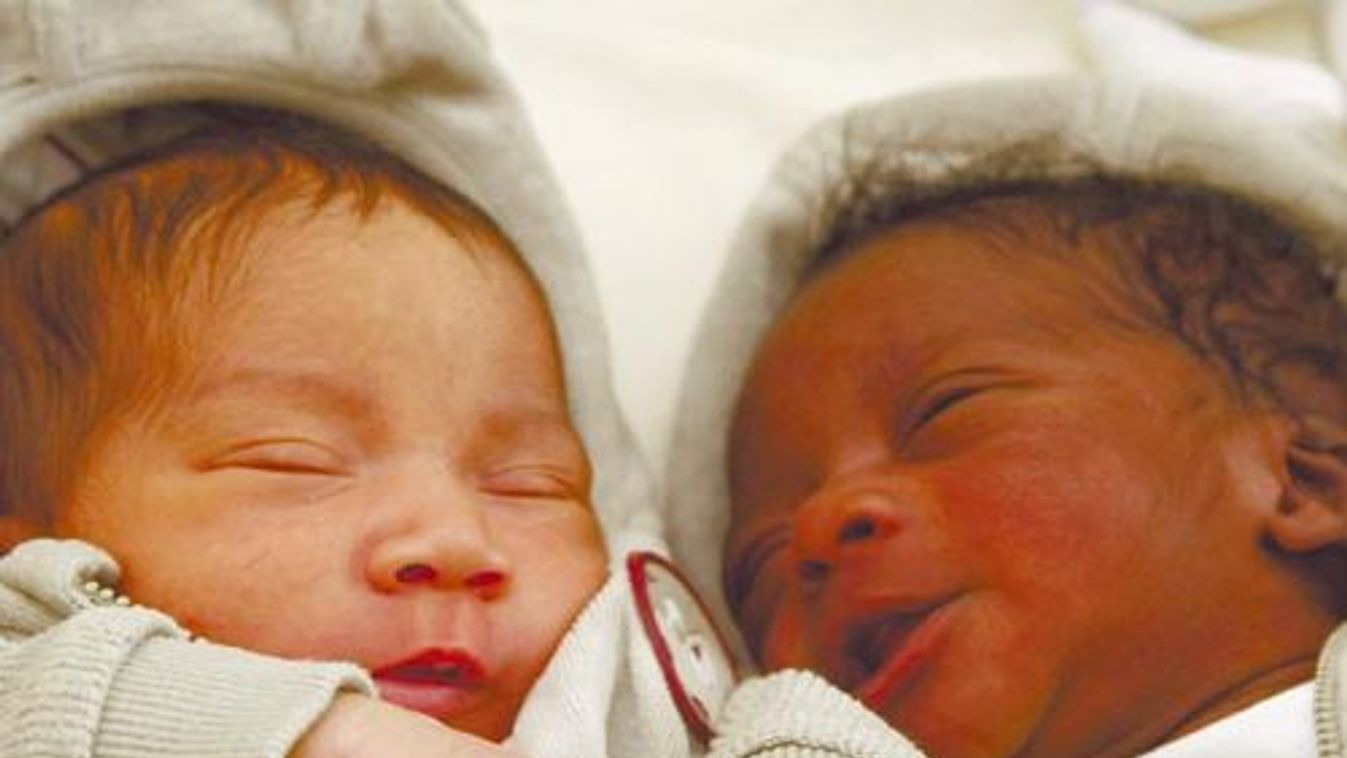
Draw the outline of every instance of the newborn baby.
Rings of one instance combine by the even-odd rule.
[[[163,611],[206,640],[282,657],[351,661],[369,671],[383,699],[492,741],[507,737],[526,694],[576,614],[606,578],[605,548],[590,501],[590,471],[585,449],[571,424],[555,334],[547,304],[529,270],[491,220],[461,197],[366,143],[300,118],[266,116],[184,138],[93,176],[44,206],[18,227],[0,264],[0,384],[3,515],[11,530],[81,540],[104,548],[122,569],[117,589],[135,602]]]
[[[727,550],[727,593],[749,644],[765,668],[811,668],[858,698],[934,756],[1132,755],[1312,678],[1321,645],[1347,614],[1344,545],[1347,321],[1330,285],[1291,233],[1245,204],[1207,192],[1102,180],[954,195],[891,224],[847,229],[831,242],[758,349],[738,406],[731,444],[732,523]]]

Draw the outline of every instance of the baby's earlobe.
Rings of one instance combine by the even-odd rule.
[[[1273,541],[1284,550],[1295,553],[1307,553],[1337,544],[1347,545],[1347,450],[1340,448],[1317,449],[1298,440],[1289,446],[1286,453],[1286,467],[1287,479],[1275,512],[1269,516],[1268,532]]]

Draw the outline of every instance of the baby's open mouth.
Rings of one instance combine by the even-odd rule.
[[[885,663],[929,613],[928,609],[918,613],[894,613],[871,619],[854,626],[849,630],[845,645],[847,655],[865,677],[872,675]]]
[[[876,614],[851,624],[843,640],[844,661],[838,683],[872,708],[886,702],[907,685],[932,657],[949,614],[941,612],[950,606],[951,597],[942,598],[913,608]]]

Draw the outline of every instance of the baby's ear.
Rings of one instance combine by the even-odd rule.
[[[1336,544],[1347,545],[1347,434],[1330,425],[1316,423],[1313,419],[1307,422],[1296,422],[1281,444],[1283,465],[1283,486],[1275,512],[1271,514],[1268,523],[1268,534],[1277,545],[1288,552],[1305,554]]]

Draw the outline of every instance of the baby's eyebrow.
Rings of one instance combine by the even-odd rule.
[[[860,376],[866,392],[882,397],[894,386],[904,386],[909,394],[917,395],[935,381],[945,381],[952,377],[1016,377],[1024,369],[1023,341],[1009,334],[978,335],[957,332],[938,339],[928,337],[912,344],[892,345],[872,362]]]
[[[858,375],[865,394],[885,398],[894,386],[906,387],[928,366],[939,361],[959,346],[956,340],[938,339],[928,335],[919,340],[892,343],[876,355],[873,361]],[[909,392],[914,388],[908,387]]]
[[[193,391],[190,399],[194,404],[241,394],[263,393],[294,399],[306,405],[347,415],[365,415],[375,404],[370,393],[355,383],[331,371],[260,366],[242,366],[226,370],[222,376],[203,383]]]
[[[506,411],[486,414],[478,426],[481,441],[485,442],[488,448],[505,449],[526,444],[534,449],[545,449],[574,459],[588,468],[588,453],[583,440],[566,413],[553,410],[523,410],[516,408]]]

